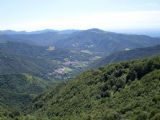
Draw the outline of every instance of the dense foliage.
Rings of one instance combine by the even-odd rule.
[[[27,110],[29,114],[22,117],[19,119],[30,120],[91,120],[151,120],[159,120],[160,116],[160,57],[156,57],[148,59],[131,61],[132,62],[124,62],[115,64],[111,64],[100,68],[96,70],[92,70],[85,72],[77,77],[76,79],[72,80],[65,84],[61,84],[56,87],[51,91],[41,95],[34,100],[31,107]]]
[[[49,87],[49,83],[39,78],[26,74],[6,74],[4,75],[0,75],[0,104],[2,104],[10,108],[11,109],[19,109],[30,103],[32,99],[37,95],[41,93]]]

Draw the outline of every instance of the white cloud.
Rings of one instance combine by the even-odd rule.
[[[29,30],[44,29],[48,28],[57,29],[73,29],[71,28],[78,29],[86,29],[95,27],[103,29],[108,29],[112,30],[117,29],[131,29],[140,28],[144,29],[155,28],[160,28],[160,11],[130,11],[126,12],[114,12],[96,13],[92,14],[85,16],[87,15],[78,16],[74,16],[62,17],[64,16],[54,19],[50,20],[26,21],[21,23],[15,24],[11,24],[3,25],[2,24],[1,29],[6,29],[25,30]]]

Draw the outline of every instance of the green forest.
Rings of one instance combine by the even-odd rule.
[[[104,66],[97,69],[92,69],[82,73],[72,80],[55,85],[47,91],[36,97],[28,104],[23,109],[17,110],[12,109],[8,106],[12,106],[13,103],[1,104],[0,111],[0,119],[3,120],[160,120],[160,56],[143,59],[117,63]],[[1,76],[1,80],[2,79],[7,76]],[[4,101],[0,103],[4,103],[8,101]]]

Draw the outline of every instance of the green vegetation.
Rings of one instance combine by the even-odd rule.
[[[1,75],[6,74],[19,74],[26,73],[31,74],[35,76],[44,77],[42,78],[47,78],[47,76],[46,76],[48,72],[52,71],[52,69],[56,66],[54,62],[48,60],[42,59],[31,57],[24,56],[14,55],[9,54],[0,52],[0,73]]]
[[[100,68],[95,70],[90,70],[83,73],[78,76],[73,80],[69,81],[66,83],[61,83],[56,86],[53,86],[52,90],[49,90],[35,98],[34,97],[35,95],[40,93],[46,89],[46,83],[30,75],[26,74],[20,74],[2,75],[0,76],[1,86],[0,95],[1,93],[0,106],[0,119],[5,120],[76,120],[141,120],[159,120],[160,112],[160,57],[155,57],[141,60],[136,60],[128,62],[123,62],[115,64],[111,64]]]
[[[95,64],[91,66],[94,67],[92,66],[97,67],[102,66],[110,63],[114,63],[122,61],[134,60],[135,59],[140,59],[150,56],[160,55],[160,45],[156,45],[156,46],[141,48],[139,48],[131,50],[127,50],[114,53],[107,56],[95,62]]]
[[[47,51],[48,47],[36,46],[26,44],[22,43],[14,42],[8,42],[4,43],[0,43],[0,74],[18,74],[27,73],[36,76],[41,77],[48,80],[48,79],[53,81],[54,80],[56,79],[57,80],[54,76],[54,70],[59,69],[57,68],[67,67],[71,68],[72,67],[63,65],[64,61],[64,58],[67,58],[69,62],[70,61],[78,61],[81,63],[82,63],[87,60],[89,56],[80,52],[76,53],[72,53],[71,51],[62,49],[58,49],[58,48],[52,51]],[[72,77],[73,77],[75,72],[73,70],[72,74],[68,74],[67,72],[67,76]],[[82,70],[75,68],[78,74],[79,73],[82,71]],[[66,77],[64,76],[63,76],[64,78]]]
[[[159,120],[160,116],[160,57],[155,57],[141,60],[137,60],[112,64],[96,69],[89,70],[76,77],[72,80],[68,80],[83,70],[85,70],[88,65],[98,59],[111,53],[126,49],[128,50],[113,54],[107,60],[110,62],[103,61],[102,65],[108,63],[116,62],[126,60],[131,60],[137,58],[145,57],[160,54],[159,46],[141,49],[129,50],[138,47],[144,47],[154,45],[160,43],[159,38],[152,38],[147,36],[135,35],[126,35],[113,33],[95,29],[91,29],[89,30],[73,32],[66,34],[61,34],[58,32],[53,32],[26,34],[18,34],[0,35],[0,106],[0,120]],[[55,79],[68,81],[55,81],[56,85],[51,86]]]
[[[22,109],[23,109],[29,105],[35,97],[43,92],[51,86],[50,82],[45,81],[40,78],[27,74],[7,74],[3,75],[0,75],[0,113],[0,120],[13,120],[14,117],[16,120],[16,116],[19,116],[22,111],[23,113]]]
[[[23,120],[159,120],[160,112],[160,57],[154,57],[149,59],[130,61],[132,62],[124,62],[115,64],[111,64],[100,68],[96,70],[90,70],[83,73],[67,83],[61,84],[49,91],[34,99],[32,104],[26,112],[28,115],[22,116],[18,119]]]
[[[3,103],[3,105],[8,106],[11,110],[11,108],[15,110],[17,109],[21,109],[22,108],[31,102],[34,97],[41,93],[49,87],[49,83],[39,78],[31,76],[32,75],[24,74],[6,74],[4,75],[0,75],[0,94],[1,98],[0,99],[0,103]]]

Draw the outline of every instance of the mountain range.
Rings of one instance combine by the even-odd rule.
[[[87,50],[92,53],[102,54],[103,55],[107,53],[108,54],[121,50],[127,49],[131,49],[143,47],[147,47],[152,45],[156,45],[160,43],[160,38],[153,38],[148,36],[140,35],[134,35],[120,34],[111,32],[107,32],[99,29],[91,29],[87,30],[82,30],[78,31],[74,30],[69,32],[65,31],[49,31],[43,32],[45,31],[37,32],[33,32],[26,34],[1,34],[0,39],[10,41],[15,41],[42,46],[54,46],[58,48],[63,48],[82,51],[80,50]]]
[[[27,32],[23,31],[19,32],[9,30],[7,31],[1,31],[0,40],[0,52],[3,54],[7,54],[6,56],[12,57],[14,64],[10,65],[10,60],[7,64],[7,59],[5,65],[9,65],[6,70],[2,67],[0,72],[12,72],[13,71],[17,73],[21,72],[22,73],[33,73],[33,75],[37,75],[44,78],[59,79],[66,79],[71,78],[77,74],[84,70],[89,66],[96,61],[100,60],[109,55],[114,54],[120,51],[128,50],[132,50],[132,49],[152,46],[160,44],[160,38],[155,38],[147,36],[141,35],[131,35],[108,32],[99,29],[93,28],[95,29],[83,30],[69,30],[59,31],[46,29],[41,31]],[[19,60],[18,64],[15,63],[16,60]],[[5,63],[2,60],[1,64]]]
[[[109,32],[94,28],[95,29],[81,30],[68,30],[60,31],[47,29],[45,30],[29,32],[22,31],[18,32],[9,30],[4,31],[0,31],[0,103],[0,119],[5,120],[76,120],[74,119],[83,120],[132,120],[156,120],[160,117],[159,110],[159,86],[160,74],[159,70],[160,60],[160,38],[143,35],[124,34]]]

